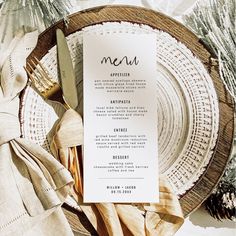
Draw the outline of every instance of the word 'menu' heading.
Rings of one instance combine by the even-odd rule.
[[[107,57],[103,57],[102,61],[101,59],[101,64],[108,64],[108,63],[115,66],[119,66],[119,65],[123,64],[131,66],[134,65],[138,65],[139,63],[139,61],[136,56],[134,58],[130,59],[126,56],[124,56],[124,57],[120,59],[116,57],[117,58],[112,58],[109,56]]]

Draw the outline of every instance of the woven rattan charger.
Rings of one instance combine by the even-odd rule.
[[[30,59],[35,56],[40,59],[44,57],[48,52],[56,44],[55,31],[57,28],[61,28],[67,36],[71,35],[86,27],[91,27],[94,25],[106,22],[127,22],[145,25],[151,29],[166,32],[179,42],[186,46],[201,62],[209,73],[214,85],[218,98],[213,94],[213,101],[215,98],[219,111],[215,111],[214,117],[217,117],[217,129],[218,137],[214,138],[219,140],[216,145],[212,148],[210,157],[200,177],[195,181],[193,186],[188,187],[188,190],[180,193],[180,202],[185,216],[189,215],[195,209],[207,198],[223,173],[229,157],[233,135],[233,117],[234,105],[232,99],[225,89],[217,71],[217,64],[213,62],[212,57],[206,48],[196,36],[180,24],[160,13],[142,8],[121,6],[105,6],[83,11],[70,16],[68,28],[63,21],[57,23],[42,33],[39,37],[38,44],[28,59]],[[92,227],[83,214],[66,205],[64,207],[66,215],[73,229],[77,231],[95,233]],[[23,102],[26,95],[23,95]],[[23,129],[24,127],[24,116],[23,119]],[[108,23],[107,27],[111,27]]]

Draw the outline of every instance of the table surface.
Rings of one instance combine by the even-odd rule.
[[[200,207],[200,208],[190,215],[185,221],[183,225],[175,235],[176,236],[224,236],[236,236],[236,222],[228,221],[220,221],[216,220],[210,216],[209,215],[205,210],[204,207]],[[81,234],[74,232],[74,236],[81,236]]]
[[[186,219],[184,224],[181,228],[176,234],[176,236],[185,236],[189,235],[194,236],[206,236],[210,235],[219,236],[225,235],[226,236],[236,236],[236,222],[226,221],[219,221],[212,218],[205,210],[203,206],[194,212]],[[111,2],[113,3],[111,4],[126,4],[140,6],[145,6],[145,2],[148,2],[145,0],[116,0]],[[101,5],[103,1],[89,1],[94,3],[96,6],[95,2],[99,2]],[[76,236],[78,236],[81,234],[75,233]],[[104,3],[106,3],[109,1],[104,1]],[[151,2],[155,2],[153,1],[148,1]],[[184,0],[182,0],[183,3]]]

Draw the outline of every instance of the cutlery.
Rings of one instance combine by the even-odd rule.
[[[74,109],[77,107],[78,103],[78,99],[76,85],[75,75],[72,62],[71,57],[67,43],[66,39],[61,29],[57,29],[56,31],[57,47],[57,55],[59,72],[63,93],[64,98],[71,108]]]
[[[55,81],[52,78],[49,74],[46,69],[40,61],[35,57],[34,56],[34,60],[31,60],[27,62],[27,67],[24,67],[29,77],[29,78],[36,89],[43,98],[47,100],[51,100],[52,101],[61,103],[66,109],[70,109],[69,105],[64,98],[62,89],[60,85]]]
[[[78,98],[76,84],[76,80],[72,61],[70,53],[68,46],[67,41],[63,32],[61,29],[57,29],[56,31],[57,49],[57,58],[58,62],[59,76],[61,83],[63,94],[64,99],[69,106],[73,109],[77,109],[76,108],[78,104]],[[74,172],[75,184],[78,188],[81,194],[83,194],[83,184],[82,186],[83,181],[82,179],[83,173],[82,150],[81,146],[80,146],[72,148],[73,155],[74,157],[73,161],[76,163],[72,166],[72,171]]]
[[[25,69],[31,81],[35,88],[38,92],[45,100],[49,100],[60,103],[67,109],[71,109],[70,105],[66,102],[61,86],[57,82],[53,80],[46,69],[40,61],[35,57],[34,60],[27,61],[27,66]],[[82,175],[82,162],[81,158],[82,156],[82,152],[81,147],[71,147],[72,157],[74,158],[66,160],[60,160],[63,165],[69,170],[75,182],[74,187],[75,193],[81,195],[83,194]]]

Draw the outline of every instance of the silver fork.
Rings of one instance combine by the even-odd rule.
[[[34,60],[30,60],[24,68],[27,72],[28,76],[35,88],[39,93],[45,100],[49,100],[61,103],[66,109],[70,109],[70,107],[67,103],[64,98],[62,89],[60,85],[55,81],[52,78],[45,67],[43,65],[35,56]],[[60,160],[61,163],[69,170],[71,174],[74,179],[75,184],[74,185],[74,189],[77,194],[83,194],[82,179],[83,172],[82,165],[82,152],[81,148],[77,147],[71,147],[71,151],[73,158],[66,161]]]

